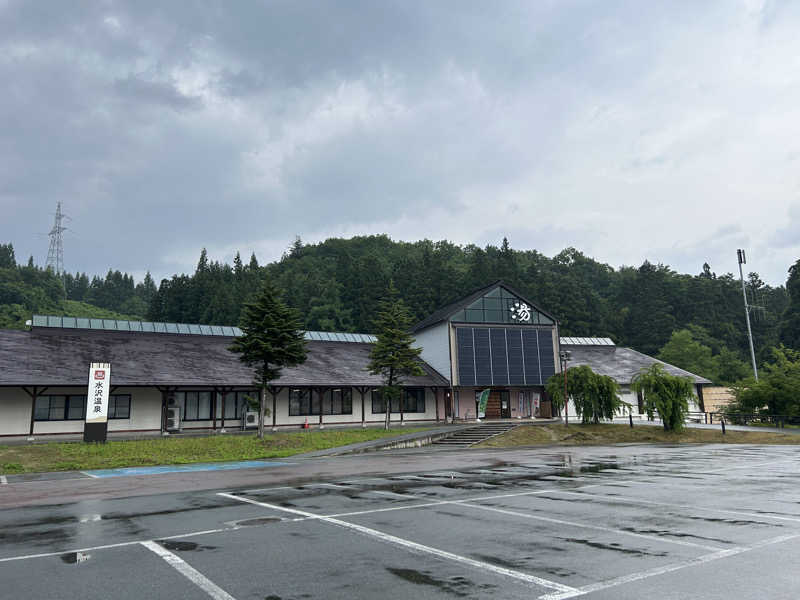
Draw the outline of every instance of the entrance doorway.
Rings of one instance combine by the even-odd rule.
[[[500,418],[511,418],[511,412],[510,393],[507,391],[500,391]]]

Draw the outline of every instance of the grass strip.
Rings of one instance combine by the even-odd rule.
[[[407,428],[386,430],[375,428],[347,430],[335,429],[272,433],[259,440],[256,435],[220,435],[204,437],[172,437],[123,441],[110,441],[104,444],[76,442],[56,442],[0,446],[0,474],[97,469],[248,460],[286,457],[297,454],[422,431],[430,428]]]
[[[605,445],[623,443],[722,443],[745,444],[800,444],[800,435],[769,432],[727,430],[724,436],[719,429],[714,430],[688,427],[678,433],[664,431],[661,426],[639,425],[631,428],[627,425],[617,424],[578,424],[566,426],[562,424],[542,425],[531,424],[518,427],[506,433],[487,440],[476,447],[503,447],[549,445],[579,446],[586,445]]]

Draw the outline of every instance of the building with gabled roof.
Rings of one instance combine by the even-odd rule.
[[[136,433],[239,428],[250,416],[251,399],[257,398],[251,371],[228,348],[241,331],[235,327],[34,315],[29,330],[0,330],[0,436],[81,434],[85,420],[89,363],[111,363],[111,395],[109,403],[109,433]],[[502,281],[495,281],[438,310],[412,327],[417,346],[421,346],[422,375],[405,379],[403,396],[389,407],[391,421],[404,423],[485,418],[550,418],[551,409],[543,388],[548,379],[560,370],[560,349],[570,349],[573,365],[588,364],[594,371],[611,376],[620,384],[624,400],[640,415],[641,403],[630,393],[630,379],[657,359],[614,344],[609,338],[560,337],[557,318]],[[381,379],[366,370],[374,337],[368,334],[306,331],[308,358],[304,364],[284,369],[269,391],[267,424],[274,428],[302,426],[365,426],[384,422],[386,407],[380,392]],[[700,400],[707,380],[662,362],[669,372],[694,378]],[[489,389],[485,414],[479,414],[478,395]]]

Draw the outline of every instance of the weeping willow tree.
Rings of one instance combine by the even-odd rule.
[[[664,431],[682,431],[689,409],[689,400],[694,398],[693,383],[690,378],[672,375],[666,372],[661,364],[655,363],[632,378],[632,391],[643,394],[644,400],[644,408],[649,418],[653,418],[656,412],[662,420]]]
[[[625,403],[621,401],[618,395],[618,384],[611,377],[595,373],[588,365],[570,367],[567,371],[567,394],[572,400],[582,423],[598,423],[602,420],[611,420],[614,415]],[[564,391],[564,373],[557,373],[548,380],[545,391],[560,414],[561,408],[565,406]]]

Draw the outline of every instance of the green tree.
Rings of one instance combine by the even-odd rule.
[[[555,412],[555,414],[560,416],[562,408],[565,408],[565,397],[564,393],[565,389],[564,372],[556,373],[549,378],[545,385],[545,392],[548,398],[550,399],[552,408]]]
[[[13,268],[17,266],[13,246],[10,242],[7,244],[0,244],[0,268]]]
[[[752,374],[751,367],[745,362],[739,358],[737,354],[726,347],[722,347],[719,353],[714,358],[716,375],[713,381],[721,385],[731,386],[748,377]]]
[[[717,371],[711,348],[695,340],[688,328],[673,332],[668,342],[662,347],[657,356],[661,360],[685,370],[712,380],[717,380]]]
[[[736,412],[753,413],[765,412],[771,415],[783,415],[796,416],[800,415],[800,351],[780,346],[772,351],[773,360],[765,364],[760,371],[758,383],[752,379],[742,382],[734,387],[736,402],[733,408]]]
[[[613,419],[614,415],[624,405],[618,396],[619,386],[613,378],[595,373],[587,364],[569,368],[566,373],[567,377],[567,394],[573,400],[577,414],[581,417],[582,423],[598,423],[602,419]],[[554,406],[558,406],[558,413],[564,405],[564,373],[556,373],[547,381],[546,390]]]
[[[800,349],[800,258],[790,267],[786,287],[789,298],[789,303],[784,312],[781,319],[780,330],[780,342],[791,348]]]
[[[264,416],[266,401],[266,391],[271,382],[278,378],[283,368],[297,365],[305,362],[306,354],[304,335],[300,328],[300,320],[297,311],[289,307],[283,302],[277,289],[270,280],[266,278],[259,293],[249,302],[244,305],[240,325],[243,335],[237,338],[230,347],[231,351],[240,354],[240,360],[253,369],[254,383],[260,387],[258,436],[263,439],[264,431]]]
[[[405,377],[424,374],[419,358],[422,349],[412,347],[415,340],[409,332],[413,320],[390,280],[386,298],[381,302],[374,329],[377,339],[370,352],[370,361],[367,368],[372,374],[381,376],[383,381],[381,393],[385,406],[385,429],[389,428],[392,401],[402,401],[402,383]]]
[[[672,375],[666,372],[661,364],[655,363],[633,377],[631,388],[634,392],[643,394],[644,400],[644,407],[648,417],[653,418],[656,412],[661,419],[665,431],[682,431],[689,408],[688,404],[689,400],[694,398],[693,383],[690,378]]]

